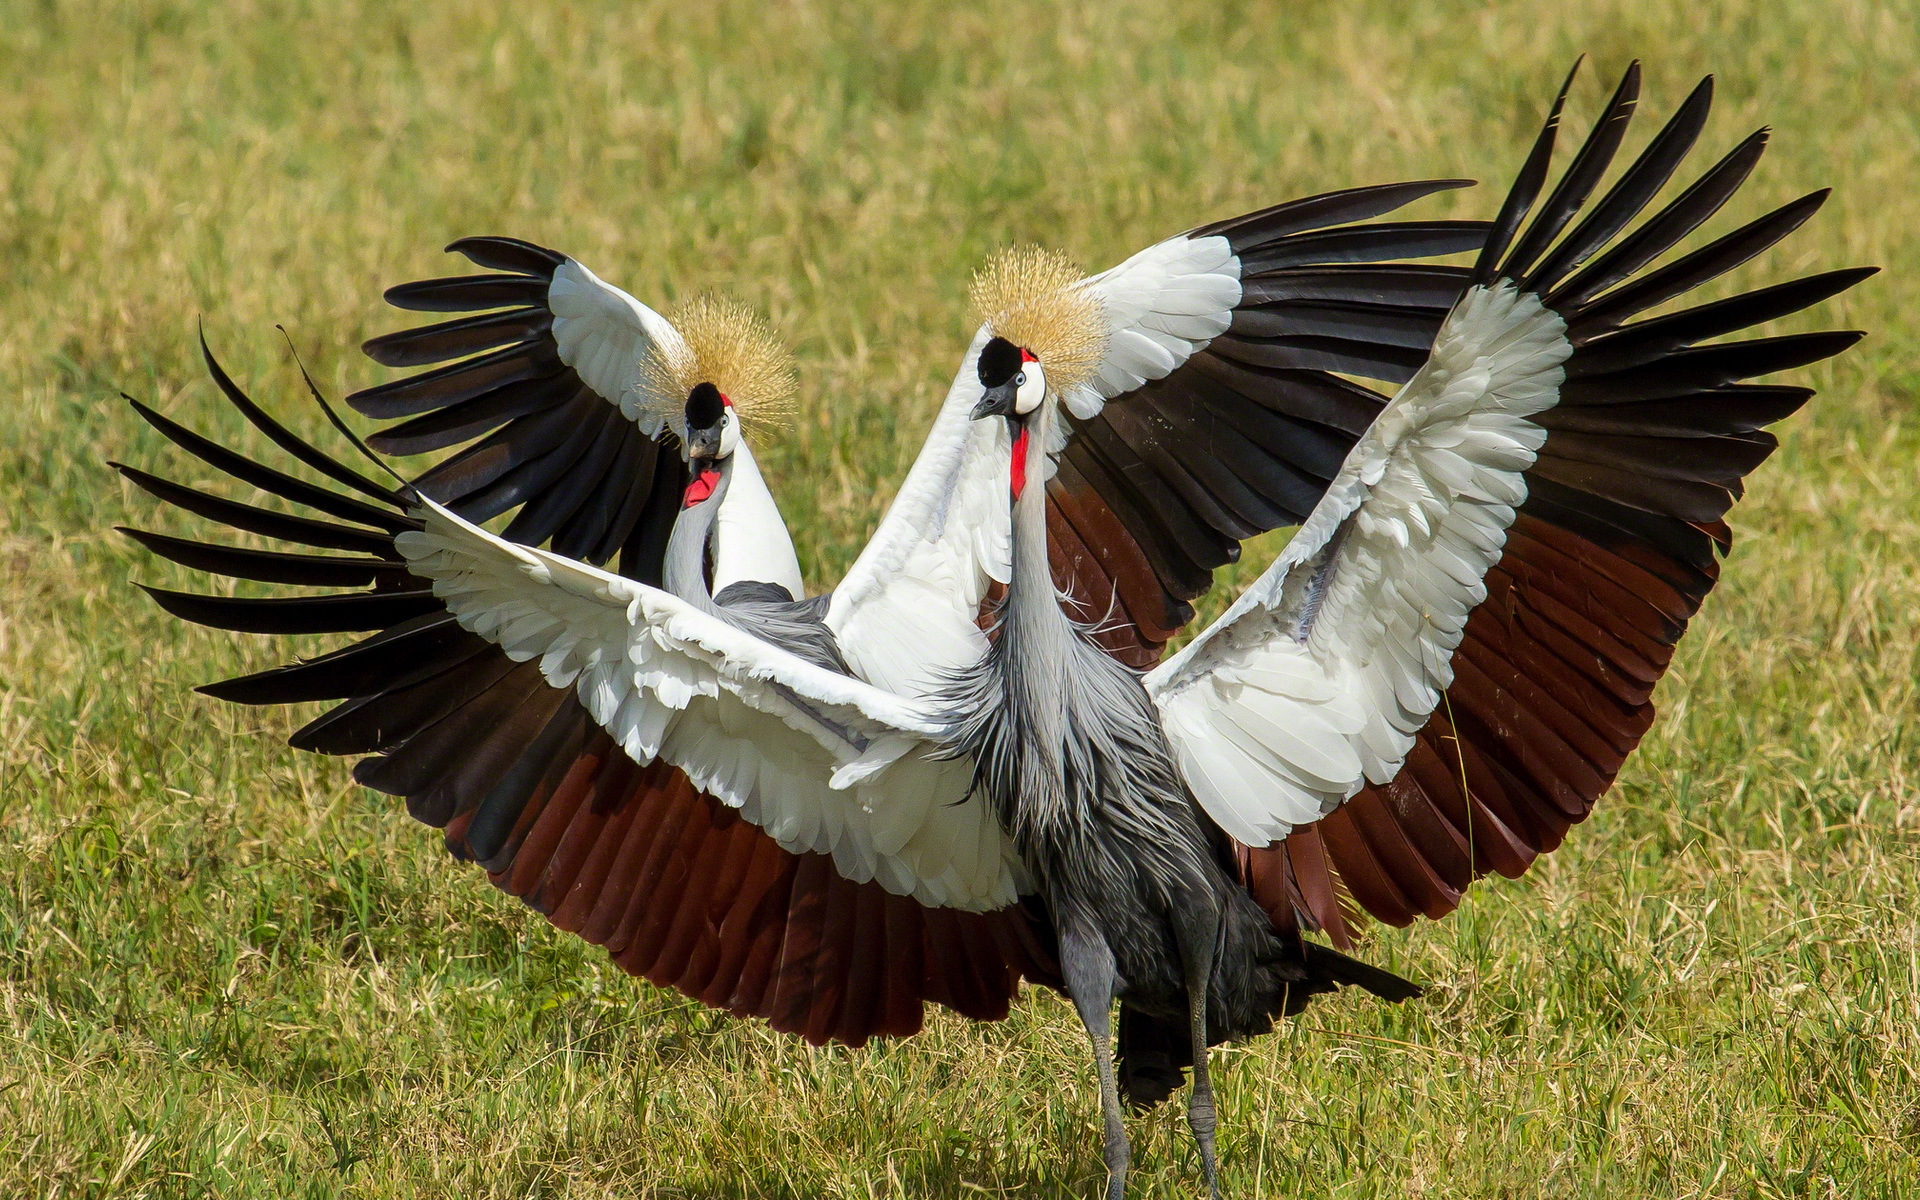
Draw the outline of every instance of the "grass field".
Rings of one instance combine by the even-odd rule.
[[[382,377],[353,347],[394,324],[378,289],[448,267],[436,248],[460,234],[506,232],[560,246],[652,301],[720,287],[768,309],[800,354],[804,410],[790,437],[761,452],[816,580],[837,579],[908,464],[967,334],[967,271],[993,245],[1038,239],[1100,266],[1184,226],[1311,190],[1429,174],[1505,180],[1573,55],[1595,60],[1574,101],[1585,117],[1630,56],[1648,60],[1647,111],[1665,114],[1702,72],[1722,81],[1703,161],[1762,122],[1778,134],[1736,217],[1833,184],[1828,210],[1744,282],[1868,262],[1889,268],[1816,318],[1873,335],[1845,359],[1806,373],[1822,390],[1733,516],[1741,541],[1659,694],[1664,715],[1593,820],[1525,880],[1483,885],[1448,922],[1377,934],[1368,954],[1431,985],[1427,999],[1397,1008],[1344,997],[1221,1059],[1226,1187],[1233,1197],[1896,1197],[1920,1195],[1920,467],[1920,333],[1906,291],[1920,272],[1920,9],[1908,4],[1584,0],[1579,3],[1127,3],[1068,13],[1012,0],[943,4],[506,5],[13,3],[0,5],[0,1056],[0,1194],[12,1196],[934,1197],[1090,1195],[1098,1183],[1097,1107],[1077,1026],[1062,1001],[1029,992],[1009,1022],[979,1028],[937,1015],[921,1037],[860,1052],[804,1047],[634,982],[462,868],[388,801],[351,785],[345,765],[283,748],[300,715],[231,709],[190,694],[190,685],[282,659],[288,648],[179,626],[127,582],[182,582],[106,532],[152,513],[101,461],[174,462],[115,393],[233,434],[191,353],[195,319],[254,394],[311,428],[276,322],[334,395]],[[1200,1194],[1178,1105],[1135,1125],[1137,1196]],[[1497,199],[1484,188],[1426,210],[1488,216]]]

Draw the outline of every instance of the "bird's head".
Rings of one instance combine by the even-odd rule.
[[[1011,491],[1016,500],[1025,488],[1029,427],[1048,404],[1089,386],[1105,354],[1109,335],[1105,308],[1097,293],[1088,287],[1081,271],[1066,257],[1034,247],[1018,247],[996,254],[975,275],[971,295],[989,333],[976,361],[982,395],[972,412],[975,419],[997,416],[1007,419],[1013,431]]]
[[[720,464],[731,457],[740,444],[739,422],[731,400],[710,382],[703,381],[690,390],[684,410],[684,442],[690,476],[684,499],[684,507],[690,507],[710,498],[719,480]]]
[[[1045,372],[1035,353],[996,335],[983,348],[978,360],[978,376],[985,393],[972,412],[975,419],[993,416],[1024,418],[1036,411],[1046,395],[1047,383]]]
[[[742,446],[745,435],[779,426],[791,413],[795,381],[790,354],[764,321],[746,306],[725,298],[704,296],[673,310],[667,318],[675,336],[657,341],[642,364],[643,390],[655,418],[678,434],[692,474],[684,502],[688,508],[712,496],[722,465]]]

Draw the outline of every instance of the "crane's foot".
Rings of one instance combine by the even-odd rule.
[[[1125,1200],[1126,1182],[1130,1159],[1130,1146],[1123,1128],[1116,1128],[1116,1123],[1110,1120],[1104,1144],[1104,1157],[1107,1169],[1107,1200]]]
[[[1210,1200],[1222,1200],[1218,1179],[1218,1166],[1215,1137],[1216,1121],[1216,1106],[1209,1086],[1204,1091],[1197,1085],[1189,1100],[1188,1123],[1198,1146]]]

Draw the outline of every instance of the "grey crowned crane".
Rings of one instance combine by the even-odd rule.
[[[426,667],[343,679],[325,662],[212,687],[210,693],[252,704],[319,698],[433,708],[434,727],[486,732],[467,756],[504,780],[464,767],[459,755],[414,726],[337,725],[324,746],[303,729],[294,744],[341,754],[372,754],[354,772],[366,785],[405,797],[414,816],[445,829],[448,848],[562,927],[606,947],[624,970],[817,1043],[917,1032],[927,999],[979,1020],[1003,1018],[1021,977],[1051,977],[1026,915],[930,909],[834,870],[823,854],[783,844],[663,761],[639,764],[623,756],[575,699],[533,687],[533,663],[409,692],[407,680],[499,651],[419,643]],[[735,618],[805,596],[791,540],[749,448],[754,433],[774,427],[792,383],[784,355],[742,308],[707,298],[660,315],[566,254],[510,237],[467,237],[448,246],[492,273],[420,280],[388,289],[385,299],[399,309],[460,315],[368,340],[364,352],[384,366],[430,369],[347,397],[366,416],[397,422],[368,439],[382,453],[407,457],[471,443],[415,478],[414,487],[477,522],[518,509],[505,534],[601,565],[691,598],[718,599]],[[753,397],[724,407],[706,462],[725,468],[725,485],[702,484],[683,454],[700,435],[677,416],[702,381],[690,358],[723,365],[718,395]],[[704,550],[704,579],[671,578],[669,537],[676,529]],[[245,401],[208,358],[229,398]]]
[[[1403,821],[1360,828],[1360,836],[1427,869],[1405,892],[1444,907],[1469,876],[1524,853],[1526,834],[1581,817],[1647,726],[1646,686],[1713,580],[1714,543],[1727,544],[1723,515],[1775,441],[1758,428],[1799,408],[1807,392],[1737,381],[1837,354],[1859,335],[1833,332],[1698,346],[1826,299],[1871,272],[1838,270],[1629,324],[1762,251],[1813,211],[1819,192],[1653,272],[1641,270],[1724,203],[1747,171],[1759,142],[1746,143],[1660,212],[1630,230],[1688,151],[1708,107],[1706,82],[1594,206],[1585,206],[1616,152],[1637,99],[1638,67],[1630,69],[1573,162],[1543,202],[1564,88],[1429,356],[1346,458],[1339,475],[1275,563],[1209,629],[1144,677],[1117,665],[1055,601],[1037,478],[1098,404],[1082,390],[1100,359],[1101,300],[1070,270],[1036,254],[1013,259],[983,277],[991,339],[978,356],[979,416],[1008,424],[1013,567],[991,652],[955,688],[958,741],[1053,921],[1064,983],[1091,1035],[1103,1103],[1110,1196],[1123,1196],[1128,1153],[1108,1022],[1112,1000],[1185,1032],[1194,1081],[1189,1113],[1211,1193],[1218,1194],[1207,1046],[1263,1030],[1313,985],[1314,946],[1281,937],[1224,848],[1223,834],[1246,846],[1271,846],[1341,810],[1366,788],[1388,788]],[[1413,762],[1424,745],[1439,770]]]
[[[253,403],[207,355],[214,382],[278,446],[352,493],[338,495],[241,456],[138,406],[171,439],[229,476],[322,514],[320,522],[232,502],[123,467],[157,497],[220,523],[317,551],[288,556],[135,533],[159,555],[219,575],[336,589],[337,595],[247,601],[150,589],[165,608],[189,620],[256,633],[373,635],[317,658],[202,689],[234,703],[333,703],[292,738],[298,748],[361,757],[354,776],[444,832],[448,849],[561,926],[607,948],[622,969],[815,1042],[915,1033],[929,999],[974,1019],[1003,1018],[1022,978],[1057,985],[1046,915],[1013,888],[995,827],[979,805],[935,811],[918,843],[882,841],[889,856],[869,867],[864,832],[845,829],[838,801],[820,812],[761,805],[749,780],[702,792],[676,765],[594,718],[587,696],[466,629],[398,550],[395,537],[423,527],[407,493],[378,483],[293,436]],[[1350,377],[1404,381],[1467,280],[1464,268],[1374,261],[1460,253],[1484,242],[1485,222],[1373,220],[1458,180],[1370,187],[1308,198],[1169,239],[1108,273],[1116,345],[1102,385],[1118,400],[1086,425],[1098,453],[1068,458],[1047,489],[1056,580],[1089,614],[1118,613],[1098,634],[1122,662],[1150,665],[1242,537],[1302,519],[1385,399]],[[706,581],[668,578],[668,543],[692,480],[669,433],[696,380],[659,390],[650,348],[697,339],[658,328],[701,324],[681,312],[664,319],[560,253],[506,238],[482,238],[451,246],[497,272],[402,285],[387,294],[401,308],[463,315],[367,343],[378,362],[431,369],[348,397],[363,414],[402,422],[371,437],[374,448],[399,456],[474,443],[419,477],[416,491],[479,523],[522,506],[505,532],[700,604],[715,599],[738,620],[741,582],[779,586],[766,600],[800,597],[797,566],[771,497],[736,439],[726,489],[688,517],[712,520]],[[851,672],[924,696],[986,651],[980,604],[1008,575],[1002,434],[970,418],[978,391],[970,366],[958,375],[921,458],[858,567],[826,600],[826,623]],[[970,849],[922,882],[893,859],[941,843]],[[1155,391],[1173,347],[1208,375],[1204,388]],[[920,822],[918,803],[885,837]]]
[[[236,481],[316,512],[320,520],[235,501],[115,463],[132,482],[163,501],[226,527],[299,547],[298,551],[252,549],[122,529],[155,554],[195,570],[236,579],[328,589],[332,594],[255,599],[143,589],[174,616],[219,628],[263,634],[374,634],[318,657],[201,688],[212,697],[244,704],[329,703],[329,709],[294,733],[293,746],[321,753],[362,756],[353,773],[363,785],[402,798],[414,818],[443,830],[448,849],[563,928],[607,948],[620,968],[815,1042],[913,1034],[928,1000],[982,1021],[1003,1018],[1021,977],[1050,978],[1050,960],[1024,909],[984,914],[929,907],[835,871],[827,854],[790,849],[716,797],[700,792],[671,764],[627,757],[572,692],[546,685],[537,662],[518,662],[464,628],[396,549],[396,536],[422,526],[408,510],[418,493],[385,485],[307,443],[250,400],[202,344],[204,362],[225,399],[282,451],[347,490],[323,488],[226,448],[136,402],[133,408],[176,445]],[[677,361],[663,359],[648,377],[686,385],[692,428],[655,392],[636,408],[636,418],[673,429],[700,453],[696,473],[642,441],[643,467],[670,481],[644,504],[616,552],[636,576],[666,582],[670,539],[684,504],[706,528],[704,576],[688,588],[713,606],[712,583],[725,570],[728,509],[757,489],[772,508],[740,436],[739,414],[760,414],[785,388],[769,345],[734,309],[713,305],[710,320],[688,321]],[[718,602],[751,627],[754,604],[793,603],[777,569],[725,583]],[[770,531],[747,531],[762,547],[785,543],[777,518]],[[723,463],[730,486],[713,486]]]

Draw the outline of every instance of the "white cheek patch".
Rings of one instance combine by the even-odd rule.
[[[739,422],[730,406],[725,413],[722,433],[717,456],[722,457],[731,456],[737,449],[740,443]]]
[[[1015,410],[1017,414],[1026,415],[1036,411],[1045,395],[1046,385],[1042,368],[1036,360],[1022,364],[1020,374],[1016,375],[1016,385]]]

